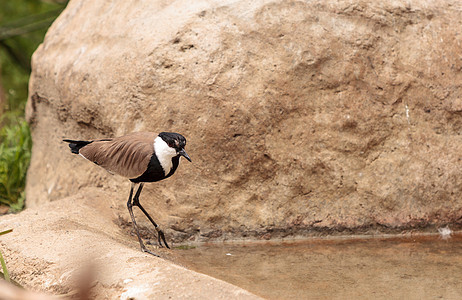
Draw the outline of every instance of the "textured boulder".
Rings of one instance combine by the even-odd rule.
[[[62,138],[89,138],[110,137],[141,130],[180,132],[188,139],[187,151],[194,163],[182,163],[174,176],[166,181],[147,185],[141,200],[166,231],[168,238],[199,240],[248,237],[267,238],[349,230],[355,232],[426,227],[443,224],[460,224],[462,217],[461,183],[462,123],[462,12],[457,1],[246,1],[114,1],[110,2],[72,0],[48,32],[44,42],[34,54],[27,115],[32,127],[34,147],[27,185],[27,205],[31,207],[80,192],[83,187],[113,191],[113,202],[122,217],[128,220],[125,204],[129,187],[128,182],[70,154]]]

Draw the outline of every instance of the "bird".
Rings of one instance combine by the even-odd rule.
[[[185,151],[186,141],[185,137],[178,133],[170,132],[161,132],[157,135],[152,132],[135,132],[120,137],[89,140],[79,140],[63,139],[68,145],[72,153],[79,155],[84,158],[105,169],[113,174],[117,174],[130,180],[131,184],[127,206],[132,222],[134,228],[140,244],[141,251],[160,257],[158,255],[146,248],[140,235],[139,229],[134,216],[132,207],[137,206],[145,215],[154,226],[157,232],[158,245],[163,248],[162,241],[166,247],[170,248],[167,243],[165,238],[165,234],[140,203],[139,198],[145,182],[156,182],[167,178],[173,175],[179,166],[180,158],[183,157],[191,163],[191,159]],[[136,188],[136,193],[133,195]]]

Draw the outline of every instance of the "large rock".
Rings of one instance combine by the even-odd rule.
[[[70,154],[62,139],[112,137],[139,130],[181,132],[188,140],[187,150],[194,163],[182,162],[175,176],[163,182],[147,185],[141,200],[167,232],[167,238],[200,240],[247,237],[268,238],[320,232],[381,230],[430,227],[436,224],[460,224],[462,217],[461,183],[462,121],[462,12],[458,1],[239,1],[84,1],[72,0],[48,32],[44,42],[34,54],[27,114],[32,127],[34,147],[27,185],[27,206],[32,207],[77,193],[84,187],[116,191],[113,201],[122,217],[128,220],[125,204],[130,183]]]

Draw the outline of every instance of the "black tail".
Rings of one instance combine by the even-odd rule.
[[[69,147],[70,147],[72,153],[77,154],[79,154],[79,150],[83,147],[93,142],[91,141],[81,141],[65,139],[62,141],[69,143]]]

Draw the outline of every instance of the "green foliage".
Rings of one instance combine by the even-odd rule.
[[[0,0],[0,56],[1,84],[5,92],[6,100],[5,107],[0,107],[0,111],[6,111],[0,121],[0,126],[4,126],[0,130],[0,204],[10,205],[11,210],[16,211],[20,210],[24,205],[25,196],[24,191],[26,173],[30,160],[31,140],[28,126],[24,119],[24,110],[27,97],[30,72],[30,61],[32,54],[42,41],[49,26],[65,7],[67,0],[16,0],[12,1]]]
[[[9,273],[7,269],[6,264],[2,255],[1,250],[0,253],[0,263],[2,267],[3,273],[4,274],[2,274],[5,280],[9,282],[11,281],[10,278]],[[0,236],[7,233],[12,232],[12,229],[8,229],[10,230],[7,230],[0,232]]]
[[[26,172],[29,165],[31,153],[31,146],[32,144],[28,125],[24,119],[19,119],[3,127],[0,131],[0,202],[10,206],[12,210],[17,211],[23,209],[25,195],[24,191],[26,176]]]
[[[8,282],[10,282],[10,278],[9,273],[7,269],[6,264],[2,255],[1,250],[0,252],[0,263],[2,267],[3,272],[2,274],[4,279]]]
[[[42,41],[49,26],[64,7],[67,1],[55,1],[23,0],[6,1],[0,0],[0,66],[2,83],[7,97],[6,111],[24,111],[25,103],[27,99],[27,90],[30,73],[30,59],[33,53]]]

